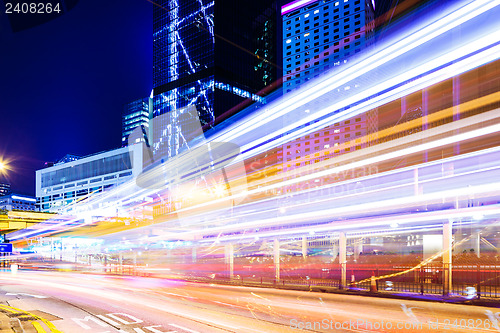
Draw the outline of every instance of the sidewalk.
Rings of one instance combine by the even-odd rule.
[[[10,322],[11,322],[11,318],[8,317],[5,313],[1,312],[0,313],[0,333],[16,332],[12,329]]]

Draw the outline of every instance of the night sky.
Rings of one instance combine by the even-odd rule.
[[[82,0],[66,0],[66,5],[75,6],[62,15],[48,22],[20,31],[14,32],[3,7],[0,16],[0,117],[0,160],[8,161],[11,169],[6,176],[0,175],[0,182],[10,182],[15,193],[34,195],[35,170],[43,168],[44,162],[58,160],[68,153],[82,156],[119,147],[121,143],[121,115],[123,104],[138,98],[149,96],[152,86],[152,4],[146,0]],[[390,7],[391,0],[379,1],[378,16]]]
[[[152,4],[145,0],[89,0],[77,1],[73,0],[76,4],[73,9],[50,21],[23,31],[13,32],[3,6],[0,16],[0,159],[10,161],[10,168],[7,178],[0,176],[0,181],[11,182],[13,192],[34,195],[35,170],[41,169],[45,161],[55,161],[67,154],[85,155],[119,147],[121,143],[121,115],[123,104],[138,98],[149,96],[152,86]]]

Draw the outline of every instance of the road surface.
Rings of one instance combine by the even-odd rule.
[[[185,332],[189,333],[224,332],[401,332],[500,332],[500,309],[463,305],[390,299],[382,298],[259,288],[200,284],[141,277],[120,277],[62,272],[46,272],[24,271],[15,276],[8,272],[0,273],[0,310],[9,316],[11,324],[23,328],[24,332],[107,333],[115,332],[130,333],[146,333]]]

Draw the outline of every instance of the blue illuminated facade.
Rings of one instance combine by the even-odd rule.
[[[166,124],[155,124],[153,131],[153,151],[155,155],[168,156],[176,155],[187,144],[180,133],[181,123],[180,110],[189,106],[195,106],[202,126],[206,130],[238,111],[234,107],[242,103],[245,106],[256,101],[262,102],[260,90],[277,78],[277,69],[263,73],[255,64],[262,61],[261,53],[267,57],[275,59],[276,45],[266,44],[267,50],[262,50],[262,41],[256,34],[263,23],[261,14],[276,11],[276,5],[268,1],[260,0],[249,2],[238,2],[226,0],[207,1],[203,0],[162,0],[153,9],[153,93],[152,114],[153,118],[173,111]],[[166,151],[159,151],[156,147],[162,147],[161,141],[170,141],[175,147]]]
[[[149,128],[150,110],[152,107],[152,99],[148,97],[140,99],[127,103],[124,107],[122,115],[122,148],[128,144],[128,137],[133,131],[136,127],[143,126],[146,132]]]
[[[283,84],[285,92],[290,92],[311,79],[335,67],[347,62],[348,58],[360,52],[363,48],[372,43],[374,26],[374,13],[373,2],[366,0],[312,0],[308,1],[293,1],[281,7],[283,40]]]

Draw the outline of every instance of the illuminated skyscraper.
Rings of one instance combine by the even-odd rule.
[[[283,93],[288,93],[304,84],[308,81],[345,64],[365,47],[373,42],[374,21],[374,10],[373,3],[368,0],[301,0],[287,3],[281,7],[283,55],[282,63],[283,67]],[[282,146],[283,165],[282,169],[284,172],[309,165],[342,154],[361,149],[366,146],[367,142],[361,142],[361,138],[376,131],[378,127],[377,114],[376,109],[357,117],[333,124],[315,132],[288,143]],[[288,192],[293,191],[293,186],[284,190]]]
[[[147,98],[138,99],[128,103],[124,106],[122,117],[122,147],[127,145],[128,141],[128,136],[132,133],[135,128],[139,126],[143,126],[144,130],[147,131],[149,127],[150,113],[152,102],[151,98],[147,97]]]
[[[155,155],[173,156],[185,149],[187,143],[180,133],[182,113],[189,106],[194,105],[205,130],[225,119],[253,101],[263,101],[257,93],[276,79],[277,70],[272,61],[275,57],[276,45],[265,40],[270,34],[264,34],[267,20],[267,29],[274,29],[276,7],[266,0],[246,1],[241,2],[225,0],[206,1],[182,0],[161,0],[153,10],[153,117],[170,112],[167,123],[156,125],[153,129],[152,149]],[[169,151],[162,151],[164,146]],[[239,108],[234,107],[242,103]]]
[[[283,79],[285,92],[289,92],[315,77],[335,67],[347,62],[350,57],[360,52],[366,45],[371,43],[373,37],[374,23],[374,12],[373,3],[368,0],[302,0],[290,2],[281,7],[283,40]]]
[[[10,184],[4,183],[0,183],[0,196],[3,196],[8,194],[11,193],[11,188]]]

